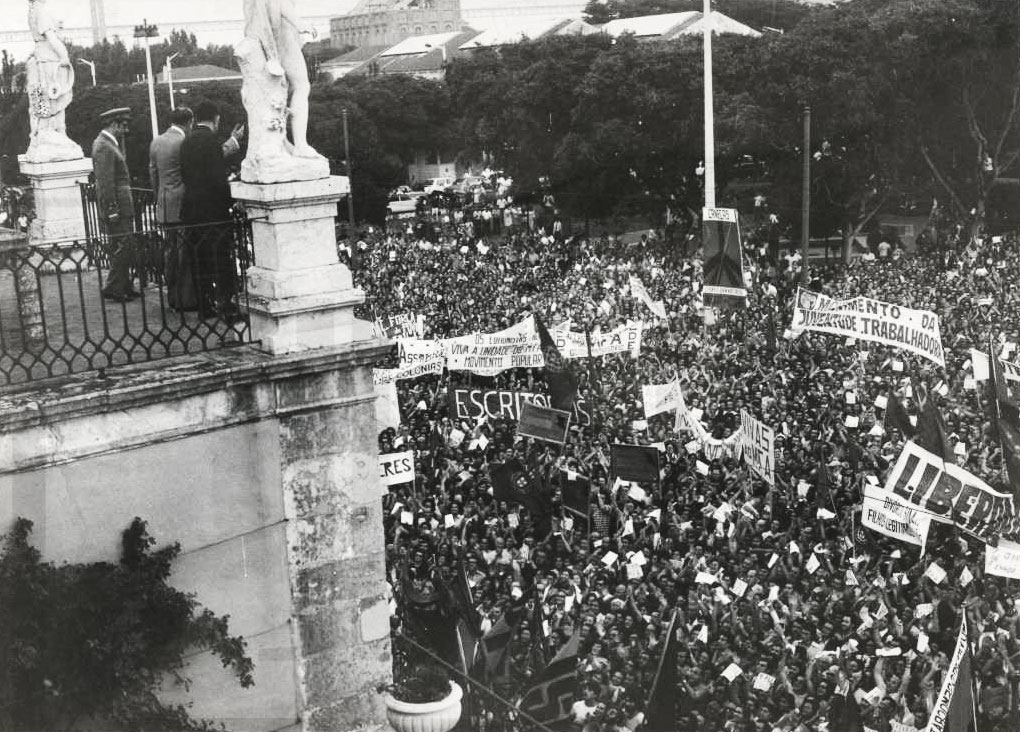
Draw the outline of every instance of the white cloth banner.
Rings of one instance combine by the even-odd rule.
[[[985,573],[1015,579],[1020,579],[1020,544],[999,538],[998,546],[985,545]]]
[[[942,367],[946,366],[938,317],[934,312],[917,310],[864,297],[839,300],[809,290],[799,289],[791,329],[796,333],[808,330],[872,341],[900,348],[928,359]]]
[[[441,355],[431,360],[408,364],[394,369],[373,369],[373,380],[375,384],[389,384],[400,380],[411,379],[426,375],[441,374],[444,368],[445,360]]]
[[[645,419],[661,413],[685,408],[685,406],[678,379],[667,384],[659,385],[642,385],[642,397]]]
[[[775,458],[774,445],[775,435],[774,430],[758,420],[745,410],[741,411],[741,428],[743,459],[748,466],[771,486],[775,486]]]
[[[400,414],[399,410],[396,383],[392,381],[385,383],[376,382],[375,387],[376,400],[375,405],[375,411],[377,427],[380,432],[391,427],[395,429],[400,426]]]
[[[643,323],[637,322],[620,326],[606,333],[592,333],[591,338],[591,356],[596,357],[626,352],[634,358],[638,357],[640,353]],[[561,355],[566,359],[577,359],[589,357],[588,340],[585,334],[572,331],[554,331],[551,335]]]
[[[955,729],[951,729],[946,725],[949,721],[948,716],[953,696],[956,692],[958,683],[971,684],[971,678],[960,679],[960,670],[965,656],[968,652],[967,613],[961,613],[961,624],[960,629],[952,658],[943,678],[943,683],[938,696],[933,706],[933,711],[924,732],[959,732]]]
[[[654,301],[640,279],[634,275],[630,275],[629,284],[632,295],[637,299],[644,303],[655,316],[662,319],[666,319],[666,313],[664,305],[661,301]]]
[[[416,339],[403,338],[397,339],[399,368],[405,368],[427,362],[432,362],[438,359],[445,359],[442,345],[439,341]]]
[[[861,517],[862,525],[885,535],[913,545],[925,547],[931,520],[930,515],[918,510],[917,506],[911,504],[904,499],[877,486],[866,484],[864,492],[863,511]]]
[[[485,376],[493,376],[512,368],[543,368],[545,364],[534,322],[533,316],[529,316],[519,323],[499,332],[488,334],[479,333],[441,340],[442,348],[447,360],[447,368],[452,371],[466,371]]]
[[[929,452],[912,441],[907,441],[886,480],[885,490],[903,498],[909,503],[927,512],[933,520],[943,523],[952,523],[986,541],[995,536],[1010,535],[1017,530],[1016,514],[1012,496],[997,491],[980,479],[964,469]]]
[[[390,486],[414,481],[414,451],[379,455],[379,474],[383,485]]]

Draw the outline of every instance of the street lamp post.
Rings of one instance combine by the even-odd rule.
[[[143,24],[134,27],[134,38],[145,38],[145,49],[150,115],[153,140],[158,136],[158,128],[155,99],[154,83],[151,56],[150,38],[158,36],[158,26],[147,24],[147,20],[143,20]]]
[[[96,65],[93,61],[79,58],[77,62],[89,67],[91,72],[92,86],[96,87],[97,83],[96,76]]]
[[[165,61],[165,72],[169,89],[170,103],[171,110],[175,110],[175,102],[172,72],[172,63],[173,59],[180,55],[180,52],[174,52],[167,57]]]
[[[802,168],[802,281],[805,285],[810,281],[808,266],[810,239],[810,208],[811,186],[810,178],[811,162],[811,111],[810,106],[804,106],[803,111],[803,145]]]
[[[349,225],[352,231],[354,226],[354,211],[353,196],[352,173],[352,168],[349,143],[348,126],[348,109],[342,108],[342,122],[343,130],[346,171],[348,178],[348,189],[347,204]]]

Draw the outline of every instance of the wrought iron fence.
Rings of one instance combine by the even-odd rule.
[[[89,236],[86,240],[45,246],[7,245],[0,248],[0,389],[36,380],[250,342],[244,272],[253,261],[250,223],[241,215],[231,221],[166,230],[153,226],[130,234]]]

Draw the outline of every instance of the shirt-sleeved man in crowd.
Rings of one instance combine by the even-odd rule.
[[[92,154],[96,183],[98,209],[101,228],[108,238],[110,269],[102,294],[105,299],[121,302],[126,302],[141,295],[134,290],[129,270],[132,232],[134,225],[134,211],[129,172],[120,139],[126,133],[130,120],[130,108],[115,108],[102,113],[99,118],[104,126],[92,145]]]
[[[236,270],[232,252],[231,198],[223,147],[216,134],[220,119],[219,109],[213,102],[204,101],[195,108],[196,124],[191,134],[186,137],[180,148],[180,167],[184,190],[180,220],[189,228],[188,235],[193,251],[200,312],[205,316],[210,316],[215,312],[225,316],[234,316],[238,311],[233,299],[236,291]]]

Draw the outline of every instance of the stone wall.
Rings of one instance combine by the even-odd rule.
[[[385,713],[373,686],[391,677],[389,619],[370,364],[382,353],[378,342],[366,341],[287,356],[270,356],[248,346],[113,371],[103,380],[91,374],[64,380],[59,386],[0,396],[0,533],[19,515],[35,521],[34,541],[48,561],[116,560],[121,531],[139,515],[159,543],[182,543],[172,582],[215,612],[230,615],[230,632],[245,636],[255,667],[255,687],[244,691],[210,654],[196,654],[188,664],[191,692],[168,686],[167,698],[191,699],[195,716],[212,718],[235,730],[350,730],[381,725]]]

